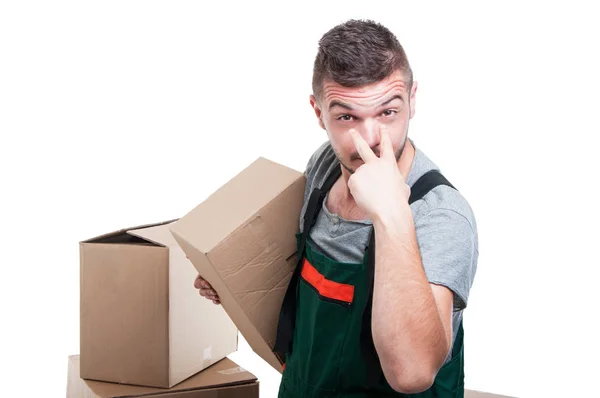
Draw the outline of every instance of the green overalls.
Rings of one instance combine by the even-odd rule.
[[[406,395],[396,392],[390,387],[383,374],[372,339],[371,326],[372,293],[374,274],[374,234],[372,230],[363,261],[358,264],[337,262],[314,250],[308,238],[309,229],[314,225],[326,194],[342,172],[337,166],[320,189],[316,188],[311,194],[305,215],[303,232],[296,235],[299,256],[299,261],[291,280],[280,313],[275,352],[285,353],[286,360],[278,398],[331,398],[335,397],[362,398],[373,397],[463,398],[464,393],[463,348],[463,332],[461,323],[452,351],[452,359],[440,369],[431,388],[423,393]],[[454,188],[438,171],[430,171],[419,179],[411,189],[410,203],[420,199],[435,186],[443,184]]]

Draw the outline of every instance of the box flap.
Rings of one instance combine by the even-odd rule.
[[[171,222],[166,223],[162,223],[158,225],[154,225],[149,227],[144,227],[140,228],[130,229],[126,231],[127,234],[138,237],[158,245],[167,247],[172,249],[175,248],[178,250],[181,250],[179,246],[172,235],[169,229]]]
[[[133,230],[141,229],[149,227],[162,225],[171,223],[179,219],[172,219],[172,220],[155,223],[149,224],[128,228],[118,230],[101,235],[95,237],[87,240],[81,241],[81,243],[111,243],[111,238],[117,237],[121,235],[126,235],[128,231]]]
[[[257,382],[257,378],[251,373],[240,367],[230,359],[226,358],[169,389],[128,385],[81,379],[84,384],[84,389],[87,393],[92,392],[95,396],[103,398],[114,398],[135,397],[147,395],[158,395],[162,393],[170,393],[179,391],[196,390],[200,390],[231,385],[237,385]],[[69,368],[74,374],[68,376],[72,380],[79,378],[79,355],[69,356]]]
[[[237,228],[251,218],[265,204],[281,193],[282,187],[287,187],[303,174],[299,172],[261,157],[249,166],[216,191],[203,202],[184,217],[173,224],[171,228],[183,238],[194,243],[197,248],[206,254]]]
[[[169,244],[169,328],[172,332],[169,336],[169,358],[170,386],[174,385],[200,370],[208,367],[237,350],[238,330],[222,306],[216,306],[211,301],[198,297],[198,290],[192,285],[198,273],[195,268],[172,236],[166,225],[143,230],[143,236],[158,242]],[[206,326],[209,319],[211,327]]]

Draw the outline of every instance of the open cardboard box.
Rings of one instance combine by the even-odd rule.
[[[80,243],[80,333],[81,377],[102,381],[168,388],[197,373],[237,350],[237,329],[223,308],[199,296],[193,285],[197,273],[169,231],[171,220],[163,223],[119,230]]]
[[[282,362],[273,352],[280,309],[292,273],[296,264],[296,242],[295,235],[299,229],[299,218],[303,201],[306,180],[303,173],[260,157],[186,215],[171,225],[171,232],[197,270],[216,290],[225,309],[253,350],[276,369],[282,373]]]
[[[80,378],[80,360],[78,355],[69,356],[67,391],[67,398],[118,398],[132,397],[189,398],[259,398],[259,383],[254,375],[240,367],[234,362],[226,358],[169,389],[136,386],[87,380]]]

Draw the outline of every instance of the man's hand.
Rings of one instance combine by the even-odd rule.
[[[398,168],[389,133],[385,125],[380,124],[380,158],[373,152],[367,143],[354,129],[350,130],[357,151],[364,162],[349,179],[348,186],[358,206],[365,211],[371,220],[389,220],[398,219],[397,214],[402,208],[399,204],[404,203],[408,204],[410,193],[410,188],[406,183]]]
[[[216,292],[209,283],[209,282],[204,279],[198,274],[194,282],[194,287],[199,289],[199,294],[207,299],[212,300],[214,304],[220,304],[220,300]]]

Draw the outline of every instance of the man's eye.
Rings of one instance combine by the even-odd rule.
[[[350,115],[342,115],[337,118],[339,120],[346,121],[350,121],[352,120],[352,116]]]
[[[395,110],[389,109],[387,111],[386,109],[383,113],[384,116],[391,116],[397,113]]]

